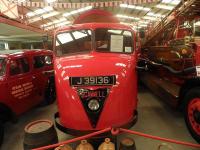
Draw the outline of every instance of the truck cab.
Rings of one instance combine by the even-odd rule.
[[[0,50],[0,92],[1,90],[0,99],[0,141],[2,141],[3,135],[3,124],[7,121],[11,120],[23,113],[29,110],[42,102],[46,103],[51,103],[55,98],[54,80],[54,76],[45,73],[53,70],[53,52],[48,50]]]
[[[56,87],[57,93],[58,109],[59,113],[56,114],[56,124],[59,129],[67,133],[75,135],[82,134],[103,129],[107,127],[121,127],[123,126],[128,128],[134,125],[137,119],[137,80],[136,67],[137,57],[135,49],[136,45],[135,41],[136,35],[132,28],[128,26],[119,23],[113,15],[108,12],[100,10],[92,10],[80,16],[76,19],[75,24],[57,30],[54,35],[55,42],[54,43],[55,59],[54,63]],[[96,20],[93,18],[99,18]]]

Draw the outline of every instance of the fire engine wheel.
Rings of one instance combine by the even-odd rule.
[[[2,145],[4,136],[4,129],[3,124],[0,120],[0,147]]]
[[[200,143],[200,88],[194,88],[187,93],[185,97],[185,103],[184,116],[186,124],[191,134],[195,140],[199,143]]]
[[[55,85],[53,80],[49,80],[45,94],[45,104],[48,104],[46,105],[51,104],[55,101],[56,97],[56,92]]]

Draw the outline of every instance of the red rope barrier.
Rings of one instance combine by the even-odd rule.
[[[90,138],[90,137],[94,136],[107,132],[111,130],[111,128],[107,128],[105,129],[91,133],[86,135],[82,136],[72,139],[62,142],[55,144],[50,145],[38,148],[32,149],[33,150],[46,150],[51,148],[58,147],[58,146],[74,142]]]
[[[98,135],[106,132],[111,131],[112,134],[116,135],[120,133],[120,132],[124,132],[130,134],[132,134],[152,139],[166,142],[173,143],[186,146],[190,147],[199,148],[200,148],[200,144],[195,144],[187,142],[180,141],[171,139],[165,138],[160,137],[147,134],[131,130],[120,128],[119,129],[115,128],[108,128],[98,131],[82,136],[72,139],[66,141],[51,145],[38,148],[32,149],[35,150],[46,150],[52,148],[57,147],[61,145],[67,144],[78,141],[90,138],[90,137]]]
[[[196,148],[200,148],[200,144],[195,144],[187,142],[179,141],[171,139],[159,137],[158,136],[154,136],[147,134],[146,134],[139,132],[126,129],[120,128],[120,131],[127,133],[136,135],[152,139],[157,140],[168,142],[177,144],[187,146]]]

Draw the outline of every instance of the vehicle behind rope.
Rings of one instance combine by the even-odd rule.
[[[59,29],[55,32],[54,39],[55,62],[54,63],[56,87],[57,91],[58,111],[60,112],[55,115],[56,119],[56,124],[59,129],[67,133],[75,135],[82,134],[106,128],[107,127],[126,127],[128,128],[135,124],[137,119],[137,84],[136,65],[137,59],[135,38],[136,40],[136,35],[132,28],[122,24],[110,13],[102,10],[91,10],[80,15],[75,21],[73,25]]]
[[[147,33],[143,48],[142,48],[140,60],[138,64],[141,66],[145,66],[149,70],[140,72],[140,76],[142,81],[154,92],[161,97],[162,97],[169,103],[175,107],[179,107],[183,110],[186,124],[192,136],[200,143],[200,18],[199,14],[200,14],[199,8],[200,2],[196,0],[188,0],[186,4],[181,4],[167,17],[157,26]]]

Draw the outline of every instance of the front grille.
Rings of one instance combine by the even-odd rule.
[[[86,89],[82,88],[78,88],[80,89],[77,89],[77,91],[83,106],[86,113],[88,117],[93,128],[95,128],[98,122],[100,116],[106,99],[109,93],[109,89],[107,88],[101,88],[94,90]],[[94,100],[94,99],[98,101],[99,105],[99,106],[98,110],[92,111],[88,106],[88,104],[90,100]]]

